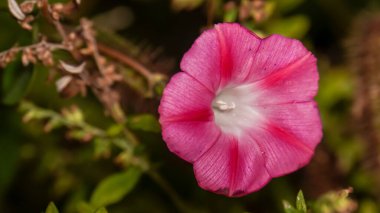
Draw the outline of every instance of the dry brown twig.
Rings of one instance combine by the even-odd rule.
[[[0,67],[4,67],[13,60],[17,54],[17,53],[22,52],[23,52],[22,59],[22,61],[25,66],[29,64],[30,62],[35,63],[37,62],[36,57],[46,65],[52,65],[52,61],[51,52],[57,50],[61,49],[62,50],[67,50],[67,49],[64,45],[57,43],[51,43],[46,41],[46,39],[42,39],[39,43],[34,44],[25,46],[18,47],[14,47],[10,49],[0,52]]]

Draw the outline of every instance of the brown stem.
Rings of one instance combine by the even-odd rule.
[[[40,46],[45,46],[49,48],[50,50],[54,50],[59,49],[67,50],[65,46],[61,44],[51,43],[47,42],[44,40],[41,41],[41,42],[30,45],[18,47],[14,47],[8,50],[6,50],[2,52],[0,52],[0,57],[7,54],[9,51],[13,51],[18,52],[23,50],[27,48],[36,48]]]
[[[150,70],[145,67],[140,63],[134,59],[122,53],[103,44],[99,43],[98,44],[98,48],[100,52],[120,61],[121,62],[129,66],[137,71],[142,75],[150,82],[152,78],[152,74]]]
[[[101,74],[105,76],[106,74],[105,67],[103,63],[101,61],[101,56],[98,49],[98,45],[94,35],[94,33],[92,29],[92,22],[84,18],[82,18],[80,22],[82,27],[84,37],[87,42],[87,46],[91,49],[92,54],[96,64]]]
[[[214,0],[208,0],[207,3],[207,24],[210,28],[212,26],[215,13],[216,7],[216,1]]]
[[[67,35],[62,24],[58,21],[55,21],[54,19],[53,23],[58,32],[62,38],[64,42],[64,44],[67,40]]]
[[[84,18],[82,18],[80,22],[83,32],[83,38],[84,36],[86,43],[87,41],[87,46],[91,51],[93,57],[95,61],[96,65],[100,72],[103,77],[106,77],[107,75],[105,64],[102,61],[102,57],[99,52],[98,47],[98,45],[92,27],[92,22]],[[118,101],[106,102],[102,101],[103,103],[106,107],[109,112],[116,122],[121,123],[125,123],[126,118],[125,117],[124,113],[121,108],[120,104]],[[102,92],[96,91],[97,95],[100,99],[101,101],[101,96],[109,92],[110,92],[111,88],[109,87],[104,87]]]

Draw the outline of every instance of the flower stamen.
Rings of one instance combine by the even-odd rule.
[[[234,102],[228,103],[222,100],[218,100],[214,102],[213,107],[213,108],[222,112],[229,111],[230,111],[236,108],[236,104]]]

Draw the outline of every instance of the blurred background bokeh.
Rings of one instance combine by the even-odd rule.
[[[51,201],[62,212],[176,212],[304,212],[299,205],[295,205],[297,193],[302,189],[309,212],[349,212],[372,213],[380,212],[380,0],[374,0],[192,0],[140,0],[24,1],[0,0],[0,61],[9,57],[13,59],[10,63],[4,63],[0,71],[0,212],[43,212]],[[228,198],[205,191],[198,187],[190,165],[169,152],[161,138],[157,109],[161,93],[167,79],[179,70],[179,60],[202,31],[219,22],[239,22],[263,37],[275,33],[299,39],[317,56],[320,75],[320,88],[317,98],[323,122],[324,137],[309,165],[295,173],[273,180],[260,191],[241,198]],[[12,48],[29,46],[42,41],[66,45],[57,26],[57,21],[75,44],[73,48],[81,48],[79,52],[60,50],[48,52],[44,57],[34,48],[35,62],[25,49],[13,55],[8,53]],[[21,9],[34,20],[21,20],[14,5],[9,7],[10,3],[32,2],[32,10]],[[85,53],[85,48],[92,47],[91,38],[84,33],[88,22],[102,58]],[[75,65],[87,60],[88,75],[77,79],[74,67],[66,68],[62,61]],[[109,74],[100,76],[91,74],[103,67]],[[103,85],[100,80],[111,79],[111,83]],[[284,208],[284,199],[294,206]],[[100,82],[95,86],[83,79]],[[52,204],[46,212],[55,212]],[[44,10],[44,3],[52,10]],[[52,13],[50,19],[45,11]]]

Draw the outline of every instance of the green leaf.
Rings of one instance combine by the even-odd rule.
[[[0,198],[3,193],[9,189],[12,181],[17,172],[20,161],[20,155],[21,141],[23,141],[23,133],[19,125],[19,118],[13,108],[2,108],[1,111],[0,136],[0,154],[1,158],[0,165]]]
[[[304,197],[302,190],[300,190],[297,196],[296,201],[296,206],[297,210],[299,210],[305,213],[307,212],[307,209]]]
[[[53,202],[50,202],[46,209],[45,213],[59,213],[58,209],[57,208]]]
[[[110,126],[107,130],[107,135],[113,137],[118,135],[122,133],[124,128],[124,126],[119,124],[117,124]]]
[[[132,190],[138,181],[141,175],[141,170],[131,167],[127,171],[112,175],[103,180],[96,188],[91,197],[91,204],[96,207],[101,207],[116,203],[119,201]]]
[[[108,213],[107,209],[103,207],[98,209],[94,212],[97,213]]]
[[[284,200],[283,203],[284,208],[285,212],[286,213],[299,213],[299,211],[292,206],[289,202]]]
[[[304,37],[310,27],[310,23],[309,19],[305,16],[301,15],[297,15],[285,19],[281,19],[268,23],[267,29],[269,33],[276,34],[280,34],[288,37],[295,38],[299,39]]]
[[[79,202],[76,207],[76,212],[81,213],[94,213],[95,211],[94,207],[93,207],[89,204],[85,202]]]
[[[11,105],[16,104],[19,100],[23,98],[25,94],[26,94],[32,79],[34,71],[32,65],[25,67],[22,64],[19,56],[17,59],[11,63],[3,70],[2,87],[2,96],[1,98],[3,103],[7,105]]]
[[[304,2],[304,0],[289,0],[283,1],[285,0],[279,0],[281,1],[277,1],[277,5],[278,9],[282,12],[286,12],[290,11],[294,9],[298,6]]]
[[[142,114],[138,115],[132,116],[129,118],[128,126],[132,129],[137,130],[143,130],[143,131],[159,133],[160,131],[160,125],[158,122],[156,117],[150,114]]]
[[[235,22],[237,20],[238,14],[238,10],[237,8],[233,8],[233,9],[226,11],[224,15],[224,22]]]
[[[102,157],[106,158],[110,157],[111,153],[111,150],[110,141],[103,138],[95,138],[94,142],[94,146],[95,150],[94,149],[94,154],[96,158]]]

